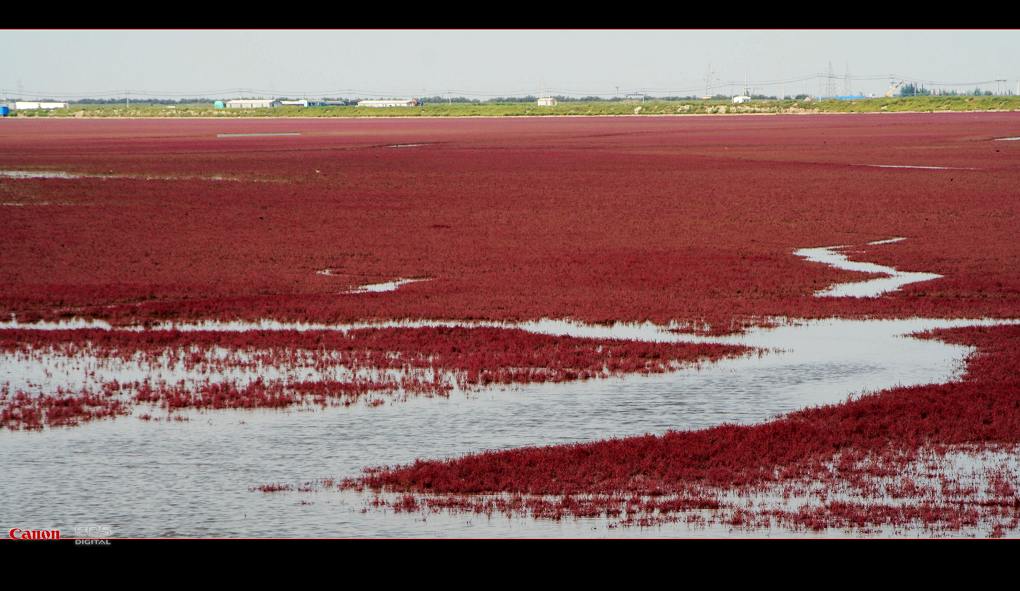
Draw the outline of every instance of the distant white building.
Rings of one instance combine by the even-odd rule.
[[[394,107],[413,107],[418,105],[417,99],[395,99],[391,100],[363,100],[358,102],[357,106],[360,107],[379,108]]]
[[[281,102],[274,99],[236,99],[232,100],[226,101],[226,108],[271,108],[280,106]]]
[[[68,108],[68,102],[51,102],[29,101],[16,101],[13,105],[13,110],[48,110]]]
[[[558,103],[557,99],[553,97],[542,97],[537,99],[537,106],[556,106]]]
[[[740,96],[736,96],[732,98],[732,104],[739,104],[749,102],[753,99],[749,96],[741,95]]]
[[[324,106],[328,103],[325,101],[320,101],[304,99],[298,100],[281,100],[280,104],[284,106],[296,106],[307,107]]]

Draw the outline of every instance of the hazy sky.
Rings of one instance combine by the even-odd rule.
[[[709,66],[714,70],[713,92],[739,91],[747,75],[756,93],[817,94],[824,89],[818,80],[765,85],[766,81],[788,80],[826,72],[831,61],[838,92],[842,94],[846,67],[853,76],[876,76],[874,80],[852,80],[851,91],[883,93],[889,84],[889,75],[946,83],[968,83],[1004,79],[1015,93],[1020,75],[1020,31],[534,31],[0,31],[0,55],[6,56],[0,71],[0,93],[70,98],[106,93],[121,97],[125,91],[163,96],[234,95],[239,88],[270,95],[415,96],[444,94],[488,96],[511,94],[609,94],[643,91],[653,94],[702,95]],[[981,85],[994,90],[994,82]]]

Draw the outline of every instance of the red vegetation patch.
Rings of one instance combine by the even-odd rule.
[[[292,486],[288,484],[273,483],[255,486],[249,490],[266,493],[281,492],[294,490]]]
[[[7,168],[195,176],[225,175],[242,181],[106,179],[0,179],[5,201],[62,203],[67,205],[8,207],[0,219],[0,318],[15,312],[22,321],[78,315],[124,321],[245,318],[332,322],[376,318],[534,319],[543,317],[601,321],[706,322],[720,332],[764,316],[1016,316],[1019,300],[1016,181],[1019,145],[988,141],[1020,126],[1020,113],[926,115],[475,120],[103,121],[16,121],[0,130]],[[812,298],[811,294],[836,282],[867,277],[806,262],[791,253],[799,247],[863,243],[896,235],[909,238],[901,243],[867,247],[860,257],[904,270],[939,273],[944,276],[876,299]],[[359,285],[423,275],[435,279],[384,293],[339,295]],[[302,136],[216,139],[216,133],[281,131],[284,127]],[[852,164],[898,164],[972,167],[980,170],[880,169]],[[426,150],[391,150],[388,143],[431,143]]]
[[[469,391],[493,384],[518,384],[573,381],[636,373],[662,373],[680,364],[714,360],[747,352],[748,348],[726,345],[647,343],[538,335],[522,331],[487,328],[386,328],[349,331],[277,331],[215,332],[70,330],[66,331],[0,330],[0,352],[50,361],[88,359],[91,380],[78,393],[63,393],[59,396],[30,396],[23,391],[0,399],[4,428],[41,428],[125,413],[134,404],[156,404],[172,412],[179,409],[280,408],[309,403],[324,406],[331,404],[349,405],[372,394],[447,395],[455,386]],[[119,373],[126,362],[172,373],[190,372],[192,379],[127,381]],[[267,367],[281,372],[308,370],[319,378],[263,378]],[[245,371],[249,380],[209,380],[214,377],[233,375]],[[367,401],[375,407],[383,402],[378,398]]]
[[[37,430],[45,426],[74,426],[83,422],[129,414],[131,405],[120,399],[114,398],[112,392],[94,393],[90,392],[74,393],[61,392],[57,394],[29,395],[24,392],[19,391],[12,394],[7,387],[0,391],[0,428],[15,430],[23,429]]]
[[[939,490],[944,493],[954,484],[957,472],[938,470],[939,457],[970,445],[975,455],[985,450],[1020,446],[1020,326],[937,331],[937,337],[978,346],[980,352],[971,358],[963,382],[888,390],[843,403],[799,411],[754,427],[726,425],[708,429],[610,440],[592,443],[488,452],[446,461],[419,461],[406,467],[370,471],[362,478],[344,483],[345,487],[422,495],[422,503],[485,512],[508,512],[505,498],[498,501],[473,496],[499,494],[520,497],[511,508],[546,517],[619,515],[621,499],[649,497],[652,503],[626,513],[630,522],[655,523],[678,519],[693,509],[712,509],[713,502],[728,507],[727,518],[738,521],[732,525],[762,526],[770,519],[786,525],[818,529],[827,527],[902,526],[912,522],[952,529],[974,524],[975,520],[997,516],[1015,520],[1020,516],[1020,500],[1016,495],[1018,467],[1000,467],[989,471],[990,491],[954,490],[941,501],[927,493],[926,487],[902,480],[907,466],[929,455],[929,476],[940,473]],[[823,501],[793,511],[768,504],[734,512],[725,495],[778,494],[788,497],[809,495]],[[848,489],[865,501],[849,502],[831,498]],[[928,502],[890,507],[888,497]],[[543,497],[551,495],[561,499],[552,505]]]

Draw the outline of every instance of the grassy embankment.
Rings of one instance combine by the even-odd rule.
[[[214,109],[210,103],[181,104],[173,107],[140,103],[128,106],[119,104],[97,105],[72,105],[67,109],[47,111],[15,111],[10,114],[17,117],[365,117],[420,116],[531,116],[554,115],[660,115],[695,114],[903,112],[1020,110],[1020,96],[926,96],[845,100],[798,101],[792,100],[760,100],[737,105],[725,100],[578,102],[564,102],[552,107],[539,107],[532,103],[433,103],[413,108],[362,108],[349,106],[311,107],[286,106],[269,109]]]

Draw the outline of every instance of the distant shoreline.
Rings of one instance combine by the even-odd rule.
[[[99,120],[291,120],[383,120],[391,119],[400,120],[429,119],[529,119],[594,118],[620,118],[633,119],[715,117],[721,118],[757,116],[867,115],[928,114],[1020,113],[1020,109],[992,109],[952,110],[914,111],[905,110],[889,111],[815,111],[723,113],[659,113],[637,114],[597,114],[497,115],[356,115],[320,116],[288,115],[246,116],[165,116],[158,115],[140,116],[9,116],[0,120],[42,121]]]
[[[332,106],[316,107],[284,106],[255,109],[217,109],[208,103],[182,103],[171,105],[146,103],[127,105],[118,103],[98,104],[72,104],[68,108],[49,111],[14,111],[7,117],[17,119],[333,119],[418,119],[469,118],[604,117],[786,115],[897,113],[984,112],[1020,112],[1020,96],[939,96],[893,97],[852,100],[761,100],[735,104],[728,100],[650,100],[642,102],[590,101],[563,101],[556,105],[540,107],[532,103],[429,103],[415,107],[389,107],[378,109],[353,106]]]

